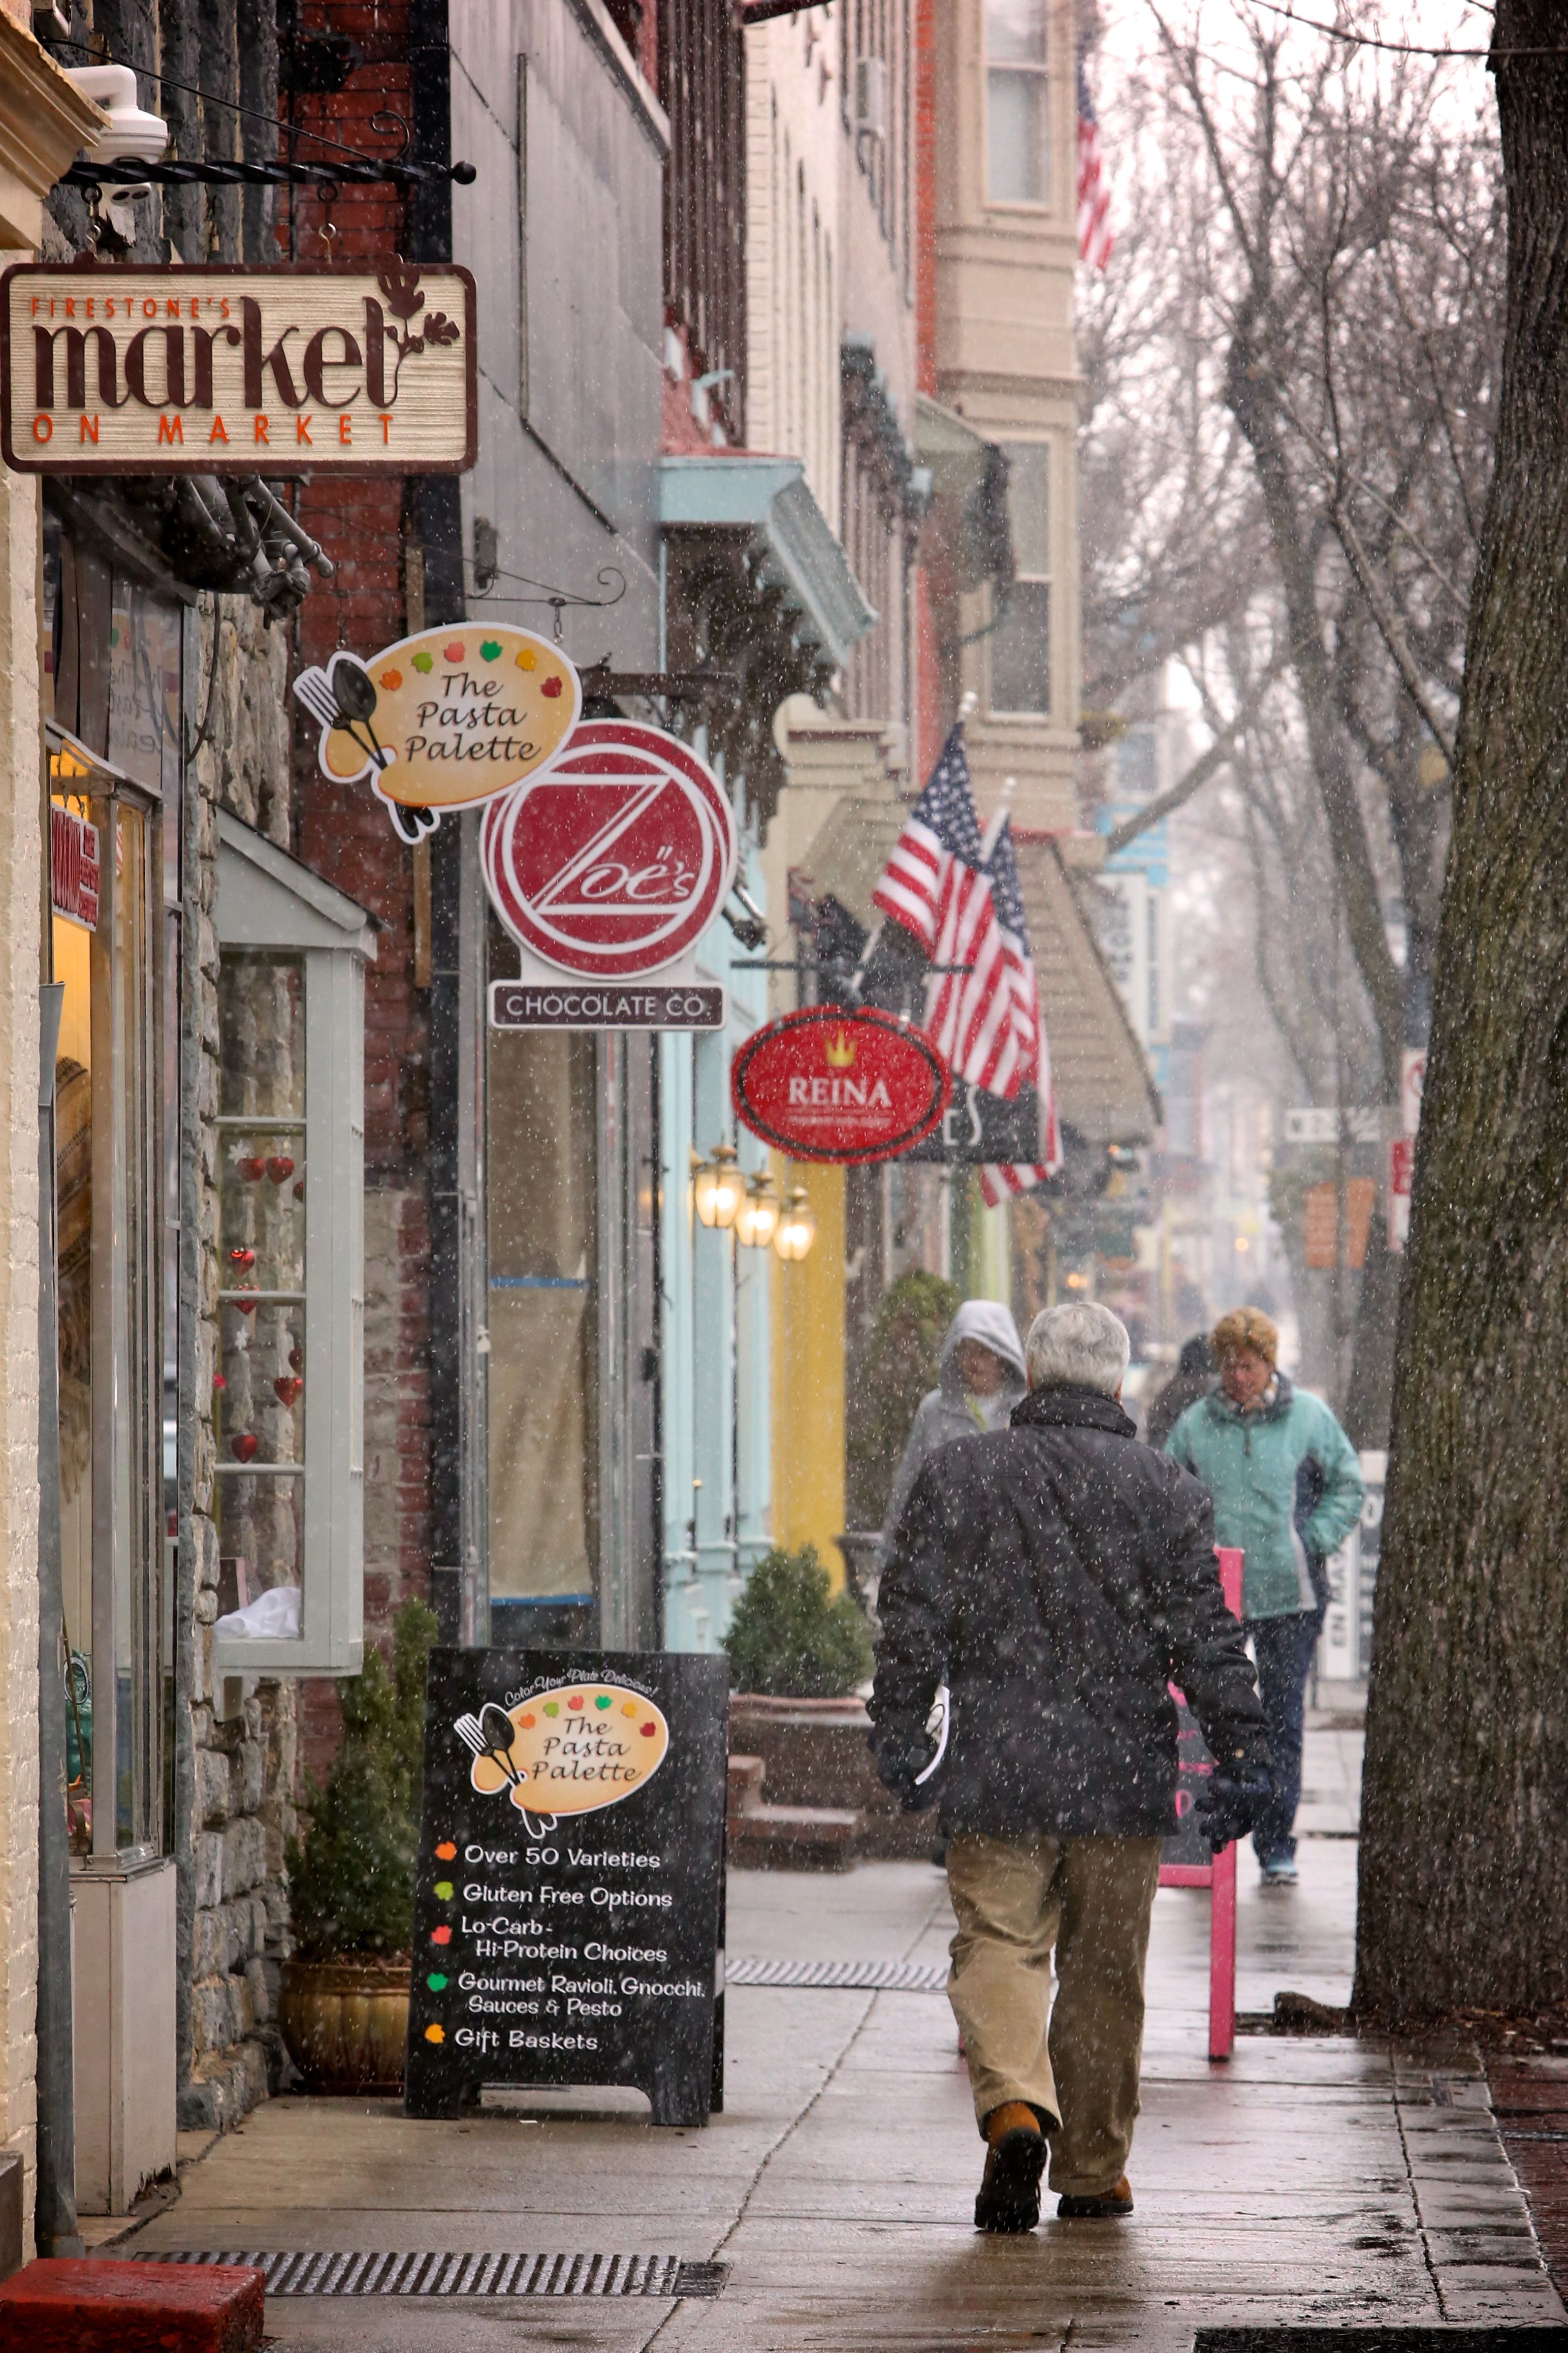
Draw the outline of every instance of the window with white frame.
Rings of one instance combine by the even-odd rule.
[[[1016,572],[1014,583],[990,641],[991,711],[1003,713],[1047,715],[1051,708],[1051,506],[1050,445],[1043,440],[1004,444],[1009,463],[1008,508]]]
[[[1046,205],[1049,196],[1049,150],[1047,0],[985,0],[987,149],[987,195],[994,202]]]
[[[363,909],[226,812],[219,816],[219,1103],[216,1122],[219,1273],[213,1409],[220,1577],[215,1664],[220,1672],[355,1672],[363,1657],[363,971],[375,942]]]

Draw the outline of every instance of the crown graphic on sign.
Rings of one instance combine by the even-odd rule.
[[[837,1070],[847,1070],[853,1066],[857,1057],[857,1047],[852,1039],[842,1029],[828,1037],[825,1043],[825,1056],[829,1066]]]

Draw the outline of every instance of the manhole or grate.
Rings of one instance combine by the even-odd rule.
[[[362,2253],[279,2251],[221,2252],[137,2250],[137,2260],[170,2263],[251,2266],[262,2270],[268,2294],[276,2296],[391,2295],[433,2297],[640,2296],[672,2298],[715,2298],[722,2290],[730,2266],[658,2253]]]
[[[1194,2353],[1568,2353],[1568,2327],[1558,2325],[1507,2327],[1268,2327],[1200,2329],[1195,2336]]]
[[[781,1988],[891,1990],[937,1993],[946,1990],[949,1971],[946,1964],[887,1961],[793,1961],[739,1957],[726,1960],[725,1981],[728,1985]]]

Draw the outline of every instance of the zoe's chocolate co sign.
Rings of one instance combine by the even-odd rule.
[[[0,453],[12,470],[79,475],[185,472],[272,475],[461,471],[474,465],[478,440],[474,280],[464,269],[388,260],[377,266],[293,264],[277,269],[17,265],[0,280]]]

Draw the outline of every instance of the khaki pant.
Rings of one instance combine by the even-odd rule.
[[[1145,1959],[1163,1841],[1151,1838],[995,1838],[968,1833],[951,1840],[946,1852],[949,1887],[957,1920],[948,1990],[965,2048],[977,2120],[1005,2102],[1026,2102],[1060,2120],[1051,2136],[1051,2189],[1092,2196],[1110,2190],[1125,2170],[1138,2110]],[[1052,1947],[1058,1988],[1053,2010],[1050,2000]]]

